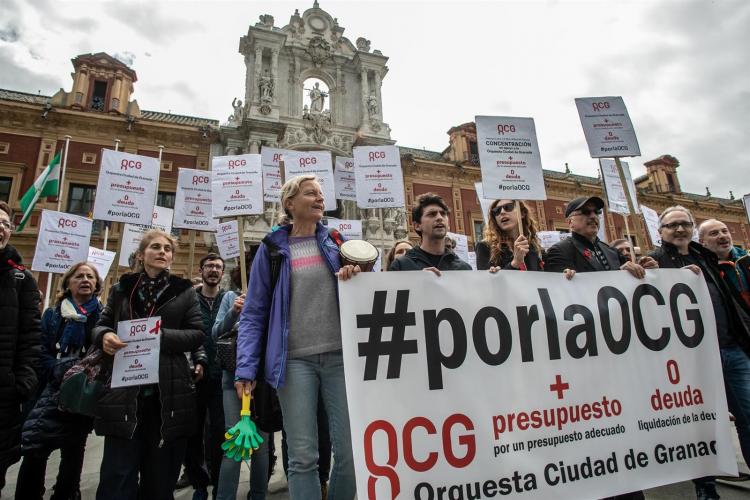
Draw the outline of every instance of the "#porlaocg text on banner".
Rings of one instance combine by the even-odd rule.
[[[287,150],[275,148],[262,147],[261,152],[261,162],[263,177],[263,190],[265,202],[280,202],[281,196],[281,188],[282,186],[280,164],[283,159],[283,155]]]
[[[107,275],[115,258],[116,252],[104,250],[93,247],[89,247],[89,251],[87,261],[95,266],[101,278],[104,279]]]
[[[589,150],[591,158],[634,156],[640,156],[640,150],[636,135],[626,107],[621,96],[576,98],[575,101]]]
[[[215,231],[217,222],[212,216],[211,173],[195,169],[179,168],[173,222],[174,227],[210,232]]]
[[[39,271],[55,273],[64,273],[73,264],[87,260],[92,226],[92,220],[87,218],[66,213],[49,210],[43,210],[42,212],[37,243],[31,267],[32,271]]]
[[[363,274],[339,284],[344,364],[358,496],[361,500],[396,499],[485,498],[517,494],[529,499],[599,498],[709,475],[737,475],[737,464],[731,439],[713,309],[705,280],[686,270],[656,270],[639,281],[624,271],[580,274],[570,281],[558,274],[444,272],[440,278],[421,272]]]
[[[319,182],[323,193],[325,206],[325,211],[336,210],[336,199],[332,166],[331,153],[327,151],[284,151],[283,157],[286,180],[302,175],[313,175],[317,176]]]
[[[655,246],[661,246],[661,238],[659,232],[659,216],[656,211],[642,204],[640,208],[646,224],[652,244]]]
[[[155,200],[160,168],[158,159],[156,158],[103,149],[93,213],[93,219],[139,224],[150,224]]]
[[[601,158],[599,161],[607,197],[609,211],[625,215],[630,214],[624,189],[614,160]],[[639,207],[636,196],[636,189],[632,179],[628,163],[622,160],[621,164],[623,172],[629,191],[631,200],[635,213],[638,213]]]
[[[534,121],[532,118],[486,116],[476,116],[477,139],[482,175],[483,195],[490,199],[516,199],[539,200],[546,199],[542,167]]]
[[[262,214],[263,210],[263,194],[261,164],[261,158],[259,154],[244,154],[246,155],[221,156],[212,158],[212,186],[212,218]]]
[[[218,249],[222,258],[226,260],[240,256],[240,242],[238,230],[238,223],[235,219],[224,223],[219,224],[215,236]]]
[[[361,146],[353,148],[357,206],[361,208],[393,208],[404,207],[404,190],[399,149],[395,146]]]
[[[334,178],[336,194],[336,198],[341,200],[356,201],[356,179],[354,169],[354,159],[346,157],[336,157],[334,173]]]

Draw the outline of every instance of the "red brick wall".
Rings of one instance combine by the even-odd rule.
[[[0,142],[6,142],[10,144],[10,148],[8,154],[0,155],[0,160],[10,162],[23,164],[26,167],[23,174],[21,187],[19,191],[19,196],[23,195],[33,183],[35,178],[35,167],[38,159],[39,151],[41,144],[41,138],[30,137],[12,134],[0,133]]]
[[[422,194],[430,192],[434,193],[442,197],[451,211],[449,218],[450,224],[449,230],[453,232],[456,228],[455,215],[455,209],[453,205],[452,194],[451,188],[447,187],[434,186],[414,183],[413,186],[413,190],[415,202],[418,197]],[[410,222],[411,222],[411,211],[412,207],[407,207],[407,215]]]

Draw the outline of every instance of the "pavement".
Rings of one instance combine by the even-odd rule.
[[[88,440],[81,482],[81,491],[83,500],[94,499],[99,477],[99,472],[104,440],[100,437],[91,434]],[[645,495],[648,500],[683,500],[696,499],[692,482],[688,481],[668,485],[657,488],[646,490]],[[723,500],[750,500],[750,481],[737,483],[719,482],[717,490]],[[289,495],[280,459],[269,484],[269,493],[266,498],[270,500],[289,500]],[[49,499],[59,463],[59,452],[53,452],[48,463],[46,482],[48,490],[44,498]],[[2,493],[2,498],[13,498],[14,494],[19,465],[15,463],[13,467],[9,468],[6,477],[7,484]],[[242,467],[237,498],[244,500],[249,489],[249,467]],[[736,433],[733,428],[732,433],[740,471],[749,472],[740,455]],[[175,491],[175,500],[191,500],[193,493],[192,487]],[[281,450],[281,433],[276,433],[276,449]]]

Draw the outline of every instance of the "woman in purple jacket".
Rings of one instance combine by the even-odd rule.
[[[283,414],[289,452],[288,482],[291,499],[310,500],[322,496],[318,475],[317,403],[319,391],[328,414],[334,461],[328,494],[330,500],[352,500],[356,492],[342,354],[336,279],[346,280],[359,272],[359,267],[340,265],[339,246],[320,222],[324,211],[323,193],[315,176],[300,176],[287,181],[282,188],[281,203],[292,223],[282,226],[265,237],[256,255],[250,278],[250,284],[240,319],[236,381],[238,397],[251,390],[256,379],[262,377],[277,390]]]

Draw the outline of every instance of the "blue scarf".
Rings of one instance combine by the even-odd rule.
[[[65,298],[60,305],[60,313],[65,326],[60,341],[60,351],[63,355],[73,352],[80,351],[84,344],[86,333],[86,325],[91,314],[95,314],[97,320],[101,309],[101,305],[95,296],[82,305],[78,305],[69,297]]]

